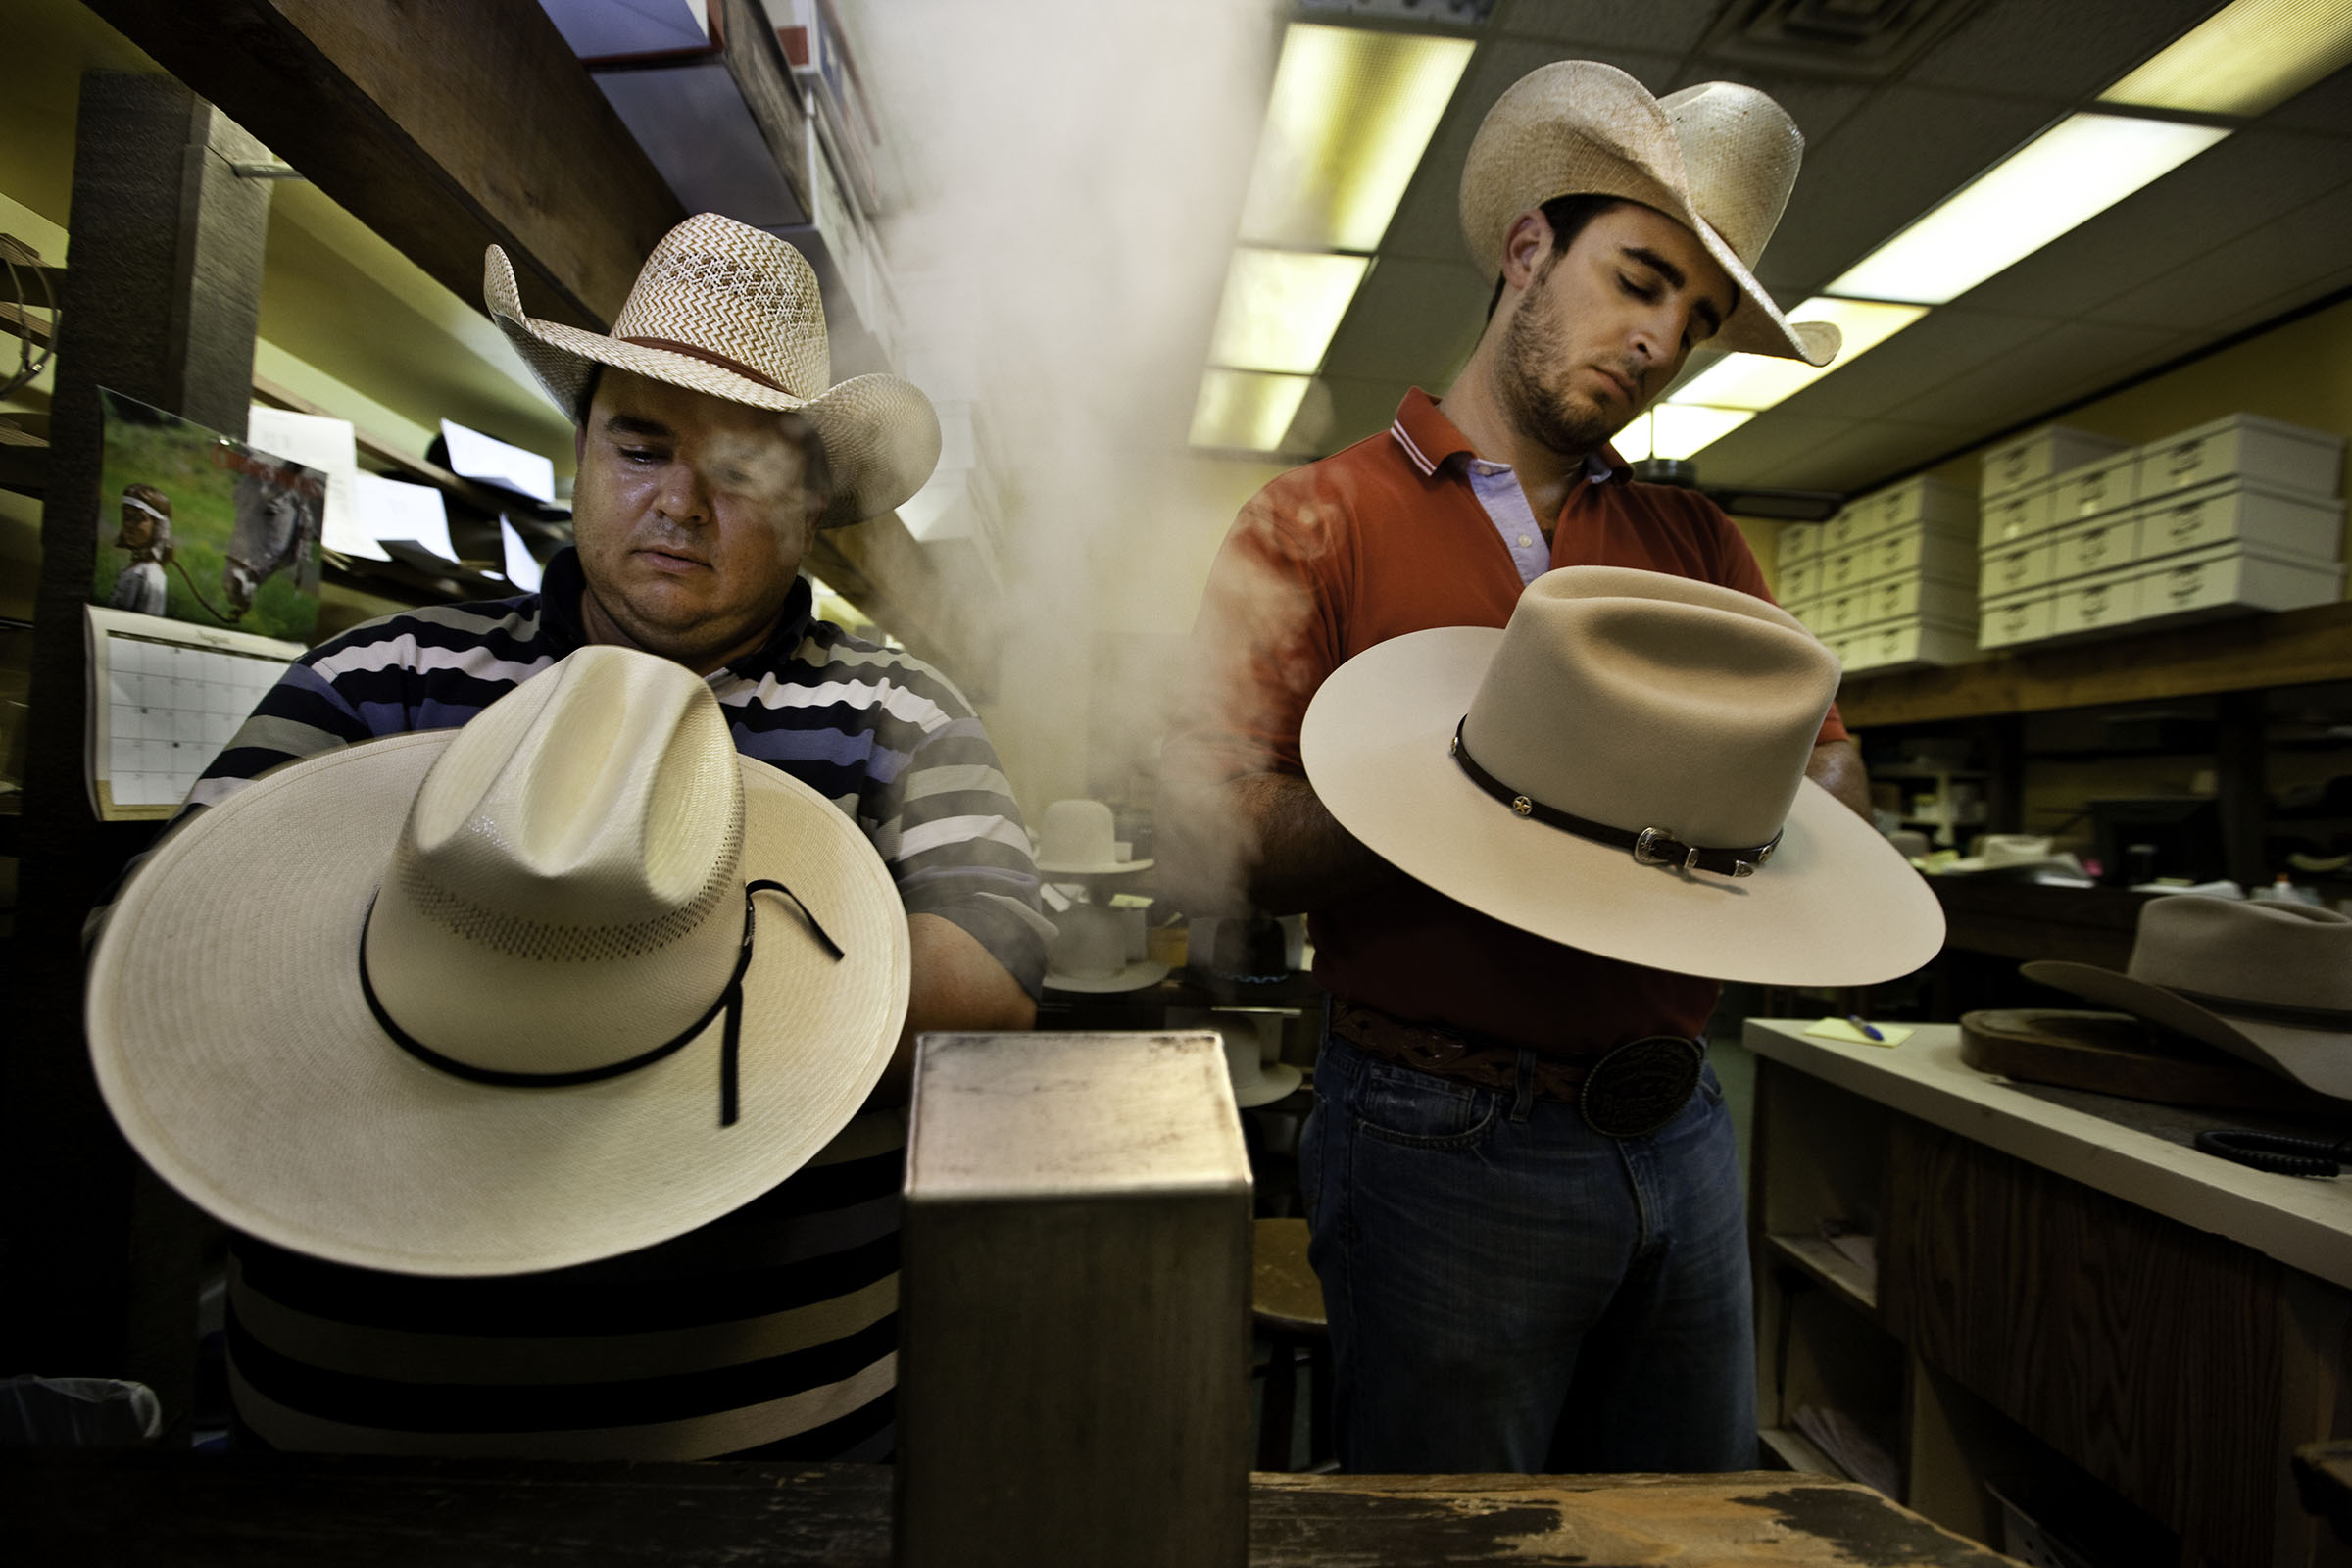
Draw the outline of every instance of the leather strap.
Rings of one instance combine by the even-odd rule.
[[[1584,818],[1536,801],[1500,782],[1475,761],[1461,737],[1466,717],[1456,725],[1449,752],[1470,781],[1519,815],[1610,847],[1630,850],[1638,863],[1705,871],[1736,878],[1746,878],[1769,861],[1783,835],[1777,832],[1769,842],[1753,847],[1728,848],[1688,845],[1661,828],[1625,829]]]
[[[646,336],[631,335],[620,339],[631,344],[680,355],[698,360],[788,396],[795,395],[766,375],[737,361],[697,345],[677,340]]]
[[[1472,1039],[1397,1019],[1378,1009],[1334,997],[1329,1002],[1331,1032],[1376,1058],[1441,1078],[1507,1092],[1518,1088],[1519,1048]],[[1577,1102],[1588,1070],[1588,1063],[1539,1059],[1535,1066],[1535,1092],[1538,1097],[1572,1103]]]
[[[2215,1013],[2277,1024],[2322,1031],[2352,1033],[2352,1010],[2314,1008],[2203,993],[2167,985],[2163,988]]]

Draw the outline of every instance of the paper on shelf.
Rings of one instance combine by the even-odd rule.
[[[448,449],[450,469],[464,477],[494,484],[549,504],[555,500],[553,464],[550,459],[444,419],[440,427]]]
[[[438,489],[363,472],[356,475],[355,493],[364,526],[373,540],[398,540],[410,542],[453,564],[458,558],[450,536],[443,495]],[[377,559],[390,560],[389,554],[377,551]]]
[[[504,561],[504,576],[514,586],[527,592],[537,592],[541,585],[541,567],[511,521],[502,515],[500,522]]]
[[[354,428],[349,420],[292,412],[256,403],[250,408],[246,445],[255,450],[318,470],[327,476],[320,541],[324,548],[342,555],[388,561],[360,516],[355,481],[358,476]]]
[[[1843,1018],[1826,1017],[1803,1031],[1807,1036],[1848,1043],[1891,1047],[1897,1046],[1910,1037],[1914,1030],[1904,1026],[1875,1022],[1873,1026],[1884,1038],[1875,1042]]]

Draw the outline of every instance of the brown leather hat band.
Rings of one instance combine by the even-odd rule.
[[[787,396],[797,396],[771,378],[737,362],[705,348],[680,341],[655,337],[627,336],[618,340],[644,347],[678,354],[701,361]]]

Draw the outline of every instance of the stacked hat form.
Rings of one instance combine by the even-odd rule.
[[[1098,876],[1124,876],[1152,868],[1152,858],[1134,859],[1122,855],[1115,834],[1115,819],[1109,805],[1092,799],[1064,799],[1049,805],[1040,824],[1037,858],[1038,870],[1049,881],[1069,881]]]
[[[1717,979],[1828,986],[1879,983],[1920,967],[1940,948],[1945,924],[1934,892],[1876,829],[1805,776],[1840,674],[1836,657],[1792,616],[1760,599],[1704,582],[1616,567],[1579,565],[1544,574],[1525,590],[1506,628],[1442,627],[1399,636],[1356,654],[1319,687],[1302,723],[1305,773],[1333,817],[1377,854],[1440,893],[1541,937],[1628,962]]]
[[[1698,84],[1658,99],[1626,72],[1595,61],[1562,61],[1538,68],[1506,90],[1484,119],[1465,161],[1458,202],[1465,239],[1484,277],[1499,276],[1506,236],[1520,215],[1556,197],[1581,194],[1615,196],[1650,207],[1690,228],[1738,288],[1740,300],[1708,346],[1828,365],[1841,347],[1841,330],[1828,322],[1789,323],[1753,271],[1785,209],[1801,162],[1804,138],[1778,102],[1756,88],[1721,81]]]
[[[1048,949],[1047,988],[1081,993],[1108,993],[1134,990],[1158,983],[1170,970],[1166,963],[1132,956],[1127,912],[1103,904],[1076,903],[1053,917],[1056,934]]]
[[[2143,906],[2126,972],[2067,961],[2037,960],[2022,965],[2024,976],[2209,1045],[2327,1096],[2352,1102],[2352,918],[2332,910],[2292,903],[2178,895],[2154,900]]]
[[[891,1057],[906,1009],[909,966],[906,917],[888,869],[852,819],[812,790],[762,762],[739,758],[710,689],[681,665],[619,648],[586,647],[520,685],[462,728],[392,737],[300,761],[256,781],[170,834],[124,891],[92,956],[85,1018],[99,1087],[125,1136],[160,1175],[201,1207],[247,1235],[337,1263],[426,1276],[529,1273],[619,1254],[681,1235],[761,1195],[806,1163],[855,1116]]]
[[[1299,1067],[1279,1061],[1279,1047],[1285,1017],[1295,1015],[1298,1009],[1225,1009],[1214,1012],[1215,1027],[1220,1031],[1237,1106],[1248,1109],[1282,1099],[1297,1090],[1304,1077]]]

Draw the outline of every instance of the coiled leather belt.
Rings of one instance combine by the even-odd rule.
[[[1532,1086],[1535,1097],[1576,1104],[1592,1130],[1614,1138],[1634,1138],[1656,1132],[1681,1112],[1698,1084],[1704,1045],[1688,1037],[1661,1035],[1628,1041],[1590,1060],[1564,1061],[1539,1058],[1533,1063]],[[1329,1004],[1330,1032],[1376,1058],[1446,1080],[1507,1092],[1519,1089],[1521,1049],[1405,1022],[1375,1008],[1333,996]]]

